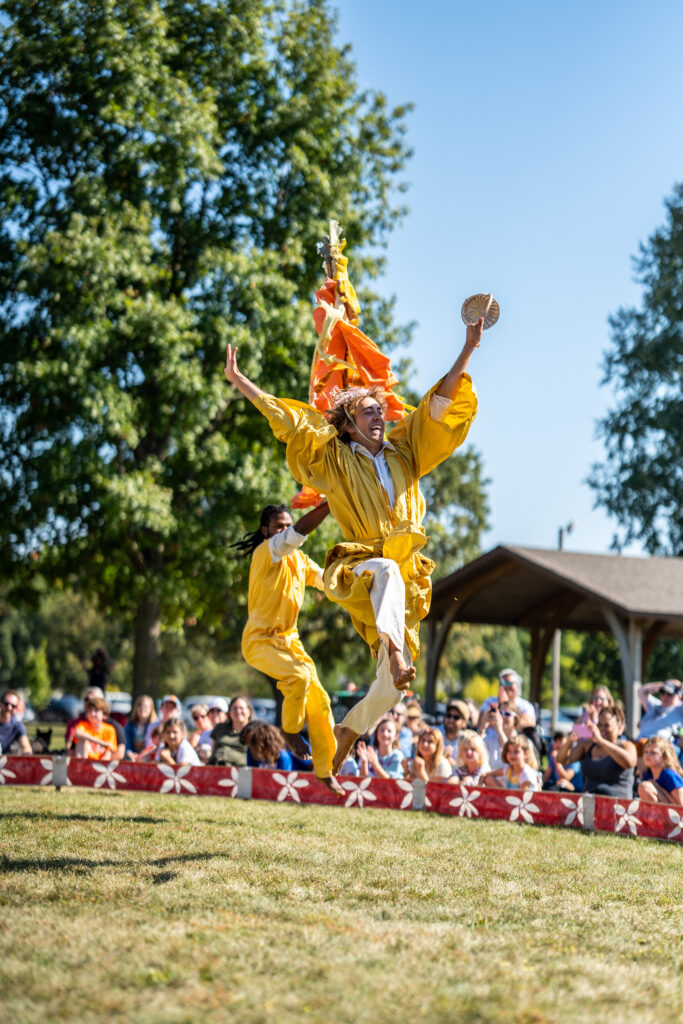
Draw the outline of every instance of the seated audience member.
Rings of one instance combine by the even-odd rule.
[[[20,696],[15,690],[6,690],[2,695],[0,707],[0,754],[9,754],[11,746],[16,743],[21,755],[32,755],[32,749],[23,722],[16,716],[20,706]]]
[[[453,768],[457,758],[459,736],[466,729],[469,716],[469,709],[467,704],[460,700],[450,700],[447,705],[443,723],[440,727],[444,738],[444,755]]]
[[[172,694],[167,694],[162,699],[160,707],[160,723],[162,727],[165,722],[171,718],[180,716],[182,708],[181,703],[178,697]],[[151,742],[152,732],[156,726],[156,720],[152,720],[148,725],[145,737],[145,747],[149,746]]]
[[[253,708],[248,698],[241,696],[235,696],[231,700],[224,720],[217,723],[210,733],[209,738],[213,748],[213,752],[209,760],[209,764],[216,765],[242,767],[247,764],[247,752],[245,739],[242,734],[244,729],[253,719]],[[209,711],[211,717],[211,707]]]
[[[129,760],[135,761],[145,748],[145,739],[150,722],[156,722],[157,716],[152,698],[146,694],[137,698],[133,705],[130,717],[124,729],[125,736],[126,756]]]
[[[548,791],[560,791],[581,792],[583,788],[583,782],[581,776],[581,767],[578,761],[565,767],[556,760],[556,753],[564,739],[564,733],[556,732],[553,737],[552,747],[548,753],[548,764],[542,775],[542,789]]]
[[[406,703],[406,724],[411,733],[411,751],[410,758],[414,756],[416,749],[418,738],[421,732],[425,728],[425,724],[422,718],[422,710],[418,700],[411,698]]]
[[[371,746],[359,739],[356,744],[360,777],[368,777],[368,775],[379,778],[403,778],[403,756],[398,742],[396,726],[393,718],[388,717],[381,720],[376,728]]]
[[[156,755],[159,762],[171,765],[201,765],[200,760],[196,752],[187,739],[185,725],[181,718],[177,716],[165,720],[161,726],[161,745]]]
[[[274,726],[264,722],[257,721],[252,723],[247,736],[247,765],[251,767],[287,770],[292,770],[292,759],[290,753],[286,748],[286,744],[282,733]]]
[[[443,736],[439,728],[423,728],[418,738],[415,755],[412,760],[404,760],[403,767],[405,777],[412,779],[421,779],[426,782],[431,781],[443,781],[449,778],[452,770],[450,764],[443,755]]]
[[[210,700],[207,705],[207,711],[208,723],[207,727],[200,735],[199,742],[205,743],[208,742],[215,743],[214,734],[215,729],[218,736],[223,732],[232,732],[232,727],[228,715],[228,703],[223,697],[217,697]]]
[[[203,703],[198,703],[191,706],[191,715],[194,725],[194,729],[188,736],[188,740],[196,750],[200,745],[209,746],[209,755],[213,746],[205,741],[202,745],[201,739],[203,735],[211,728],[208,716],[208,705]]]
[[[116,732],[113,726],[105,721],[110,709],[108,704],[103,698],[97,697],[86,698],[84,716],[77,723],[73,733],[72,745],[76,757],[106,761],[119,759],[115,756],[118,749]]]
[[[683,805],[683,778],[679,772],[679,766],[673,746],[670,741],[657,735],[646,740],[642,755],[645,766],[638,789],[640,799],[647,802]]]
[[[580,760],[585,792],[600,795],[630,798],[633,794],[634,771],[637,759],[636,746],[622,736],[625,725],[624,712],[619,704],[612,707],[606,707],[600,712],[597,725],[591,721],[587,723],[592,733],[591,738],[581,739],[573,730],[563,741],[555,755],[558,762],[566,766]]]
[[[536,790],[540,788],[540,782],[537,770],[538,766],[534,744],[524,735],[520,734],[513,736],[505,742],[502,753],[502,760],[504,766],[488,774],[485,778],[485,785],[513,790]]]
[[[638,695],[645,713],[641,719],[637,740],[641,741],[656,736],[671,740],[683,724],[683,692],[680,681],[676,679],[670,679],[663,683],[653,683],[642,685],[638,690]]]
[[[108,713],[104,719],[105,723],[113,728],[116,734],[116,747],[112,759],[123,760],[126,755],[126,743],[124,727]],[[70,750],[73,744],[73,736],[78,723],[84,719],[85,709],[83,713],[66,724],[64,743],[66,751]],[[105,699],[103,690],[98,686],[89,686],[84,693],[84,704],[91,698]]]
[[[407,709],[404,703],[400,702],[392,707],[389,713],[395,720],[397,729],[399,745],[402,753],[404,757],[411,757],[413,748],[413,731],[406,725],[407,715]]]
[[[454,784],[475,785],[483,785],[483,779],[491,770],[485,745],[481,736],[475,730],[465,729],[459,736],[456,758],[453,773],[447,781]]]
[[[482,711],[479,717],[479,732],[482,736],[487,751],[490,767],[494,771],[503,766],[502,757],[502,750],[508,739],[519,732],[520,717],[516,706],[505,699],[499,704],[495,702],[490,703],[487,709]]]

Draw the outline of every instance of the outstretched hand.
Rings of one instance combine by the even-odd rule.
[[[482,316],[473,324],[467,326],[466,335],[466,345],[474,347],[479,347],[482,337],[484,326],[484,317]]]
[[[226,353],[226,360],[225,373],[226,379],[231,383],[235,385],[239,371],[237,365],[237,354],[238,350],[237,346],[233,346],[228,343]]]

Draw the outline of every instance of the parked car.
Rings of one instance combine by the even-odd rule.
[[[559,708],[558,713],[556,731],[568,735],[572,730],[575,722]],[[550,709],[541,709],[540,714],[540,724],[543,734],[547,739],[551,739],[552,733],[551,725],[552,719],[552,713]]]
[[[67,722],[83,713],[84,708],[84,704],[82,699],[72,694],[65,694],[60,697],[53,697],[49,702],[40,715],[41,721],[54,722]]]
[[[105,691],[105,699],[109,704],[111,717],[121,724],[125,726],[132,709],[132,698],[130,694],[120,691]]]
[[[275,700],[271,698],[249,698],[254,710],[254,717],[270,724],[275,724],[276,718],[277,705]]]

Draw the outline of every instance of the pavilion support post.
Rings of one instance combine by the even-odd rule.
[[[642,625],[630,616],[626,623],[611,609],[603,608],[604,615],[618,644],[621,658],[626,710],[626,722],[627,732],[632,736],[636,735],[640,718],[637,692],[641,682],[643,655],[643,634]]]

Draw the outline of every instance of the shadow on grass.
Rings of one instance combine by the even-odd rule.
[[[206,861],[225,856],[218,853],[194,853],[175,856],[168,856],[147,860],[117,860],[104,858],[94,859],[71,857],[13,859],[6,855],[0,855],[0,872],[13,873],[29,872],[37,870],[58,872],[71,870],[77,873],[88,872],[98,868],[111,867],[137,867],[163,868],[173,864],[190,863],[198,861]],[[169,881],[176,873],[172,872],[162,873],[155,877],[163,881]]]
[[[0,812],[0,820],[4,819],[49,820],[74,821],[128,822],[150,824],[168,824],[169,819],[148,816],[102,815],[75,813],[64,813],[21,811]]]

